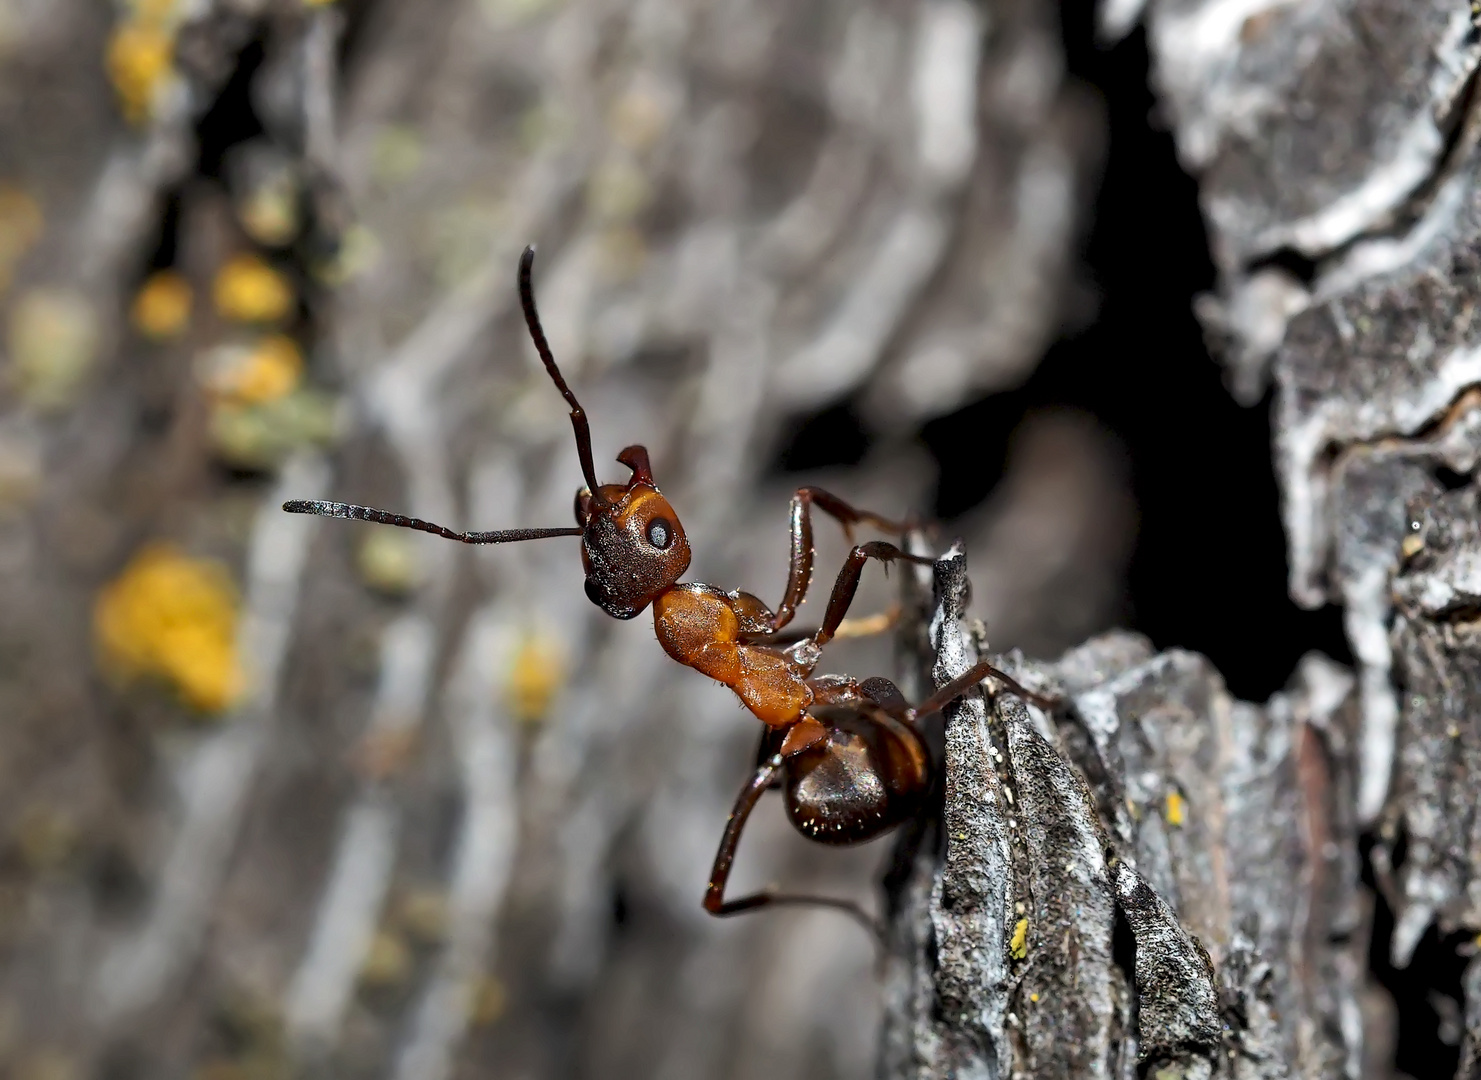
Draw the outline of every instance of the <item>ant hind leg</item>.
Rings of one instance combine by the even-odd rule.
[[[884,941],[883,929],[877,920],[853,902],[836,898],[765,891],[730,900],[724,898],[725,889],[744,826],[762,793],[782,778],[785,762],[779,753],[761,764],[739,794],[726,826],[712,869],[703,904],[709,914],[724,917],[771,906],[784,905],[802,905],[828,907],[850,915],[866,927],[879,943]]]
[[[985,679],[990,677],[1003,684],[1008,691],[1046,711],[1050,711],[1060,704],[1061,698],[1044,695],[1027,689],[1010,676],[990,663],[982,661],[938,690],[911,711],[912,718],[925,716],[940,709],[970,691]]]

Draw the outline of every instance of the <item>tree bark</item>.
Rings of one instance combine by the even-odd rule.
[[[0,862],[0,1069],[22,1077],[575,1075],[664,1077],[861,1076],[872,1070],[879,1010],[868,940],[826,913],[716,922],[698,907],[710,861],[757,732],[729,695],[664,659],[645,627],[611,623],[587,602],[572,541],[470,552],[440,541],[282,515],[285,498],[345,498],[472,529],[566,524],[579,478],[563,404],[530,354],[513,289],[517,253],[537,241],[536,294],[558,358],[592,419],[600,461],[642,440],[695,548],[694,575],[774,598],[783,581],[789,489],[813,481],[893,518],[928,509],[929,465],[913,438],[921,421],[1025,376],[1067,312],[1075,241],[1098,147],[1094,109],[1062,79],[1051,9],[1023,0],[828,4],[475,0],[256,0],[0,3],[0,256],[40,211],[35,242],[6,264],[7,375],[0,419],[0,770],[5,830]],[[1107,436],[1080,417],[1051,415],[1026,426],[1000,494],[962,529],[976,555],[983,609],[1007,639],[1054,652],[1115,617],[1135,517]],[[95,605],[159,541],[224,568],[240,595],[235,653],[250,682],[231,709],[192,709],[166,679],[120,683],[97,654]],[[878,850],[826,854],[796,840],[769,801],[748,834],[736,874],[868,898]],[[223,414],[213,379],[271,332],[290,336],[306,361],[291,407]],[[798,421],[846,402],[875,441],[860,465],[784,475],[771,466]],[[292,288],[291,311],[257,326],[218,312],[217,275],[241,253],[266,259]],[[130,313],[145,274],[168,265],[194,290],[194,311],[176,338],[149,340]],[[886,638],[839,646],[828,663],[864,676],[897,668]],[[819,522],[819,590],[844,556],[845,538]],[[892,596],[871,570],[859,611],[883,610]]]
[[[1404,968],[1429,926],[1448,936],[1477,925],[1474,809],[1477,675],[1475,485],[1478,442],[1474,256],[1481,233],[1475,79],[1481,52],[1473,6],[1460,2],[1392,3],[1385,0],[1256,4],[1231,17],[1227,4],[1152,2],[1144,13],[1160,89],[1185,162],[1197,175],[1220,276],[1218,296],[1203,299],[1199,313],[1223,349],[1235,395],[1253,402],[1270,376],[1275,383],[1275,448],[1289,542],[1292,594],[1302,605],[1340,604],[1357,666],[1360,726],[1353,732],[1353,815],[1376,834],[1373,862],[1380,888],[1396,915],[1390,960]],[[1478,1003],[1474,970],[1465,980],[1466,1041],[1460,1075],[1477,1076]]]
[[[894,882],[882,1072],[886,1077],[1105,1076],[1212,1077],[1365,1076],[1365,1048],[1383,1062],[1382,1032],[1364,1019],[1368,909],[1359,888],[1352,782],[1358,718],[1352,675],[1315,654],[1304,660],[1289,689],[1262,706],[1232,700],[1207,660],[1183,651],[1156,653],[1138,636],[1116,631],[1071,650],[1053,664],[993,657],[1028,687],[1062,699],[1051,717],[1003,691],[990,702],[974,696],[946,709],[944,807],[932,830],[906,850]],[[982,627],[963,624],[966,558],[957,550],[936,564],[930,622],[935,684],[942,684],[983,656]]]

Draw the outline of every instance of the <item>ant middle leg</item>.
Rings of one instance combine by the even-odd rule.
[[[834,640],[859,639],[878,635],[895,628],[904,611],[899,603],[893,603],[885,610],[871,615],[844,619],[835,630]],[[769,646],[782,647],[813,637],[817,632],[817,627],[792,627],[774,634],[743,635],[743,641],[748,644],[761,644]]]
[[[903,535],[909,526],[909,522],[898,522],[858,508],[821,488],[803,487],[794,492],[789,509],[789,571],[783,598],[770,620],[770,632],[775,633],[790,622],[810,587],[814,560],[811,509],[815,507],[838,521],[851,542],[853,525],[867,524],[891,535]]]
[[[759,766],[738,796],[728,820],[712,868],[703,903],[704,908],[712,915],[724,917],[775,905],[805,905],[826,907],[844,912],[862,923],[879,941],[883,941],[883,930],[879,923],[856,903],[843,899],[801,894],[780,893],[768,890],[729,900],[725,899],[724,894],[743,829],[752,811],[765,791],[784,777],[785,761],[781,754],[775,754]]]

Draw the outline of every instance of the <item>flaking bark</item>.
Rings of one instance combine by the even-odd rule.
[[[1216,0],[1151,0],[1143,11],[1162,102],[1171,117],[1183,160],[1197,176],[1220,278],[1216,296],[1202,298],[1199,309],[1242,400],[1257,400],[1269,374],[1275,384],[1274,429],[1294,599],[1308,607],[1339,603],[1358,670],[1359,724],[1348,731],[1352,815],[1377,837],[1372,856],[1377,881],[1396,918],[1389,959],[1402,969],[1432,926],[1443,940],[1481,925],[1481,856],[1474,793],[1481,788],[1477,696],[1481,684],[1476,471],[1481,449],[1481,333],[1476,317],[1481,213],[1476,80],[1481,51],[1475,7],[1463,0],[1319,0],[1248,5],[1237,20]],[[1464,979],[1466,1038],[1459,1075],[1479,1076],[1475,970]],[[1121,12],[1121,30],[1142,5],[1111,5]]]
[[[1232,700],[1205,659],[1179,651],[1153,655],[1143,638],[1117,633],[1094,639],[1051,664],[996,658],[1030,688],[1063,697],[1052,717],[1007,694],[969,697],[946,709],[944,789],[938,829],[910,839],[894,884],[882,1074],[888,1078],[1106,1076],[1211,1077],[1362,1076],[1361,995],[1365,981],[1355,830],[1350,806],[1354,682],[1344,670],[1316,656],[1306,658],[1290,689],[1262,707]],[[967,566],[959,548],[936,564],[930,622],[937,686],[984,655],[981,630],[962,623]]]

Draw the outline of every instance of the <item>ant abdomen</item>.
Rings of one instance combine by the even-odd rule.
[[[786,804],[789,819],[802,834],[821,843],[844,845],[868,841],[916,814],[929,786],[929,760],[925,748],[912,730],[880,723],[876,718],[862,715],[831,720],[828,735],[787,761]]]

